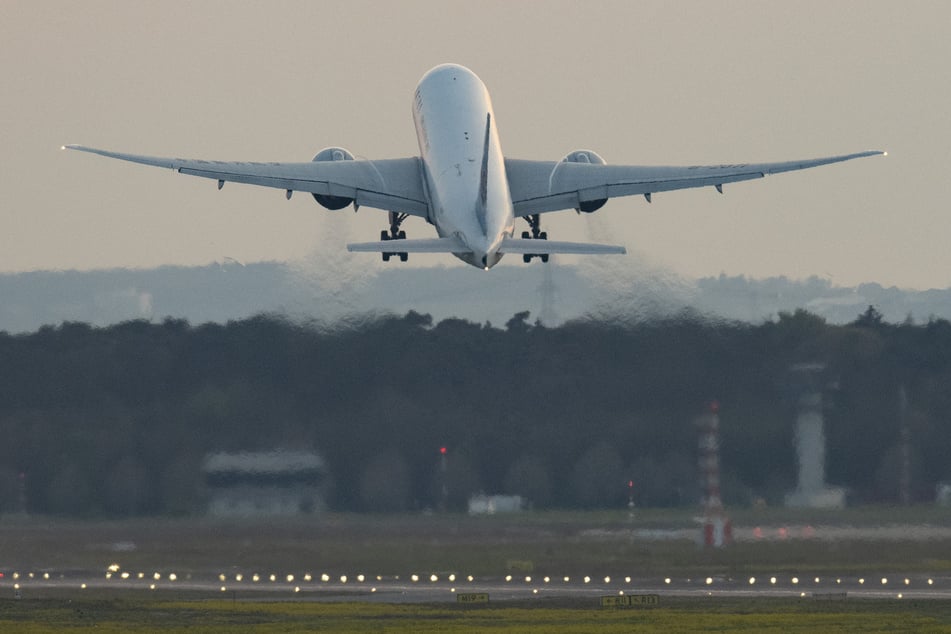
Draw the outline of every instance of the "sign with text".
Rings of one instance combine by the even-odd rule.
[[[465,603],[469,604],[474,603],[489,603],[489,597],[488,593],[457,593],[457,603]]]
[[[638,607],[655,606],[659,605],[659,595],[653,594],[642,594],[638,595],[629,595],[601,596],[600,603],[602,607]]]

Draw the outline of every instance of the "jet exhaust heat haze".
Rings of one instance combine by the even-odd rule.
[[[410,253],[449,253],[478,268],[489,270],[506,254],[520,255],[526,264],[537,258],[546,263],[552,254],[625,254],[623,246],[550,240],[541,227],[541,214],[572,209],[580,214],[596,212],[612,197],[642,195],[649,203],[654,193],[690,188],[714,187],[722,194],[722,185],[884,153],[871,151],[814,159],[781,162],[682,167],[610,165],[592,150],[574,150],[557,162],[508,158],[502,153],[496,120],[487,88],[471,70],[456,64],[442,64],[425,73],[415,91],[412,106],[420,156],[379,160],[356,159],[350,151],[335,146],[323,149],[308,163],[232,162],[167,158],[122,153],[76,145],[63,146],[112,158],[175,170],[180,173],[213,179],[220,190],[227,181],[283,189],[288,199],[297,191],[310,193],[320,205],[331,210],[365,206],[388,212],[388,226],[380,232],[380,241],[347,244],[349,251],[381,253],[384,261],[396,258],[406,262]],[[436,229],[437,238],[408,239],[401,225],[411,216],[420,217]],[[529,227],[516,238],[516,219],[523,219]]]

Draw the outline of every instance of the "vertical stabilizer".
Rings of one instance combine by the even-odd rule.
[[[491,113],[487,113],[481,167],[479,187],[479,200],[478,207],[476,211],[479,222],[483,232],[487,232],[487,225],[486,220],[487,208],[488,165],[491,122]]]

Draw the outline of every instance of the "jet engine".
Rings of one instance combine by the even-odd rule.
[[[313,159],[313,162],[348,160],[354,160],[354,156],[347,150],[339,147],[329,147],[319,151]],[[313,196],[317,203],[329,210],[339,210],[348,206],[353,202],[353,198],[320,194],[314,193]]]
[[[595,152],[590,150],[576,150],[566,155],[561,162],[574,163],[584,163],[602,165],[606,164],[605,160]],[[606,198],[581,202],[579,207],[575,208],[577,212],[591,213],[603,207],[607,201]]]

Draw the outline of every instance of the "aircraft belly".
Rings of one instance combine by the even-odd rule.
[[[514,223],[511,199],[497,129],[494,124],[490,99],[486,88],[474,74],[460,67],[446,66],[435,69],[420,81],[414,112],[422,158],[425,164],[435,224],[440,235],[457,235],[473,249],[485,253],[497,249],[503,236],[512,234]],[[481,200],[480,186],[487,119],[490,123],[489,157],[487,164],[486,201]],[[474,262],[466,261],[477,266],[484,266],[481,257]]]

